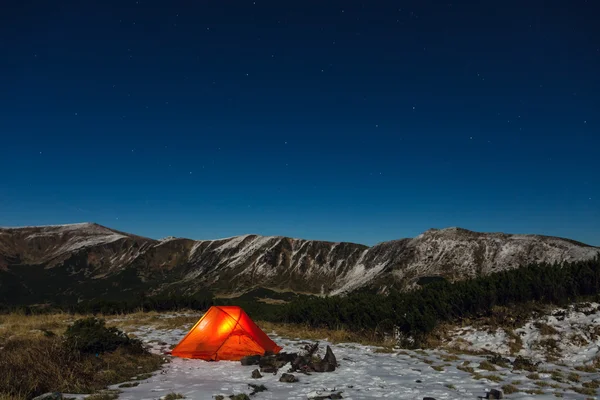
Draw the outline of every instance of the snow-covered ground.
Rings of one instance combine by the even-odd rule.
[[[332,391],[341,392],[344,399],[401,399],[420,400],[424,397],[432,397],[438,400],[447,399],[476,399],[491,388],[501,389],[503,385],[511,384],[521,391],[504,395],[508,399],[556,399],[555,392],[565,399],[598,399],[593,396],[576,393],[571,387],[600,378],[597,373],[578,372],[580,383],[573,382],[566,378],[574,370],[569,367],[546,364],[540,367],[545,369],[536,376],[526,371],[513,371],[509,368],[495,367],[496,371],[480,368],[479,364],[485,357],[473,355],[454,355],[441,350],[419,351],[407,351],[398,349],[390,353],[380,352],[377,347],[349,343],[335,345],[323,340],[321,344],[321,356],[327,344],[331,346],[340,366],[334,373],[295,374],[300,380],[295,383],[279,383],[281,373],[287,372],[288,367],[283,367],[276,375],[266,374],[260,379],[251,379],[251,373],[257,366],[243,366],[238,362],[209,362],[171,357],[162,370],[147,379],[139,381],[139,386],[128,388],[110,387],[122,391],[118,398],[123,400],[144,399],[157,399],[172,392],[181,393],[189,399],[212,399],[219,394],[227,396],[242,393],[250,393],[249,383],[265,385],[268,390],[254,395],[253,399],[308,399],[316,395],[326,395]],[[183,326],[179,329],[158,329],[148,325],[127,329],[148,343],[156,353],[164,353],[182,339],[190,325]],[[284,339],[271,332],[270,336],[288,352],[300,351],[306,342],[300,339]]]
[[[513,331],[520,339],[523,348],[516,354],[542,361],[559,359],[562,364],[571,365],[579,365],[588,363],[600,357],[600,304],[595,303],[573,305],[567,308],[556,308],[548,315],[531,319],[522,326]],[[452,339],[449,345],[464,349],[478,351],[480,350],[491,351],[508,356],[510,351],[509,342],[514,341],[504,329],[478,329],[471,326],[467,326],[452,331],[449,335]]]

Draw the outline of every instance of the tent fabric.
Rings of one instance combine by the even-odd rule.
[[[176,347],[172,350],[171,354],[178,357],[200,359],[211,361],[224,360],[239,360],[246,355],[263,355],[267,350],[276,354],[282,349],[263,332],[239,306],[212,306],[192,328]]]

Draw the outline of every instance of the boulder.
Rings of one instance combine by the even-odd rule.
[[[500,399],[504,399],[504,396],[502,391],[495,389],[491,389],[487,394],[486,398],[489,399],[495,399],[493,400]]]
[[[44,394],[43,394],[32,399],[33,400],[61,400],[64,398],[63,397],[62,393],[58,392],[49,392]]]
[[[250,376],[254,379],[258,379],[263,377],[262,376],[259,370],[257,369],[256,369],[252,371],[252,375]]]
[[[289,383],[298,382],[298,380],[294,375],[286,373],[283,373],[280,378],[279,381],[281,382],[285,382]]]

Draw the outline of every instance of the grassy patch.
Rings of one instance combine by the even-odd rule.
[[[172,400],[183,399],[186,397],[180,393],[170,393],[163,397],[163,400]]]
[[[86,400],[113,400],[118,399],[118,393],[112,392],[108,392],[110,393],[101,393],[93,394],[90,396],[86,397]]]
[[[551,372],[551,379],[558,382],[564,382],[564,378],[563,374],[559,371],[555,371],[557,370]]]
[[[87,341],[76,335],[70,335],[65,338],[58,334],[50,336],[31,333],[25,334],[21,337],[13,335],[3,341],[2,357],[0,357],[0,394],[18,399],[29,398],[48,392],[55,391],[75,393],[92,393],[109,385],[129,380],[134,375],[159,369],[164,361],[162,357],[150,353],[136,345],[129,345],[126,336],[119,332],[111,332],[118,338],[116,347],[112,341],[113,337],[105,336],[106,330],[98,329],[99,334],[96,343],[92,331],[88,331]],[[98,353],[87,352],[93,348],[103,350]],[[88,343],[94,343],[100,347],[88,347]],[[102,324],[96,324],[97,328],[104,328]],[[62,326],[62,321],[55,326]]]
[[[141,383],[137,382],[126,382],[128,383],[124,383],[118,386],[120,388],[129,388],[138,386]]]
[[[440,358],[444,361],[448,362],[460,360],[460,359],[461,358],[454,354],[449,354],[447,355],[440,356],[442,357]]]
[[[592,388],[578,387],[573,386],[573,387],[569,388],[577,393],[589,396],[595,396],[597,392],[596,389]]]
[[[444,368],[441,366],[435,365],[431,365],[431,368],[437,371],[444,371]]]
[[[519,389],[515,386],[511,384],[507,384],[502,386],[502,390],[504,393],[505,394],[510,394],[514,393],[519,392]]]
[[[274,331],[280,336],[285,338],[292,339],[301,338],[305,340],[314,340],[318,341],[326,339],[334,343],[347,343],[349,342],[367,345],[381,346],[390,349],[397,344],[392,339],[384,340],[378,335],[372,332],[362,331],[352,331],[340,328],[340,329],[315,328],[307,325],[283,323],[277,323],[262,321],[257,321],[258,326],[267,333]],[[385,350],[380,352],[386,352]]]
[[[586,388],[597,389],[600,387],[600,381],[596,380],[592,380],[594,381],[584,382],[583,381],[582,386]]]
[[[579,374],[572,372],[568,374],[567,379],[572,382],[580,382],[581,377],[580,376]]]
[[[541,335],[555,335],[559,333],[556,329],[549,325],[541,322],[536,322],[534,325],[539,331]]]
[[[467,365],[460,365],[456,367],[458,368],[456,369],[460,369],[459,370],[473,374],[475,369]]]
[[[491,381],[498,382],[502,382],[503,380],[503,378],[497,375],[491,374],[492,375],[487,375],[483,377]]]
[[[593,365],[580,365],[582,366],[577,366],[574,368],[578,371],[582,372],[593,373],[597,372],[597,370],[595,366]]]
[[[478,368],[489,371],[496,371],[496,368],[493,364],[488,361],[483,360],[485,361],[480,362]]]

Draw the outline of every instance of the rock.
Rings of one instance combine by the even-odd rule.
[[[343,399],[342,392],[338,392],[327,394],[323,394],[319,392],[312,392],[307,394],[308,399],[313,400],[318,400],[339,399]]]
[[[330,372],[335,371],[336,368],[338,364],[335,356],[329,345],[328,345],[326,349],[326,354],[322,361],[319,363],[318,370],[316,368],[315,371],[320,372]]]
[[[502,391],[495,389],[491,389],[488,393],[486,397],[488,399],[504,399],[504,396]]]
[[[260,372],[267,373],[271,373],[275,374],[278,372],[278,368],[277,368],[274,366],[265,366],[260,368]]]
[[[253,355],[249,356],[246,356],[241,359],[241,365],[249,366],[250,365],[258,365],[261,359],[261,356],[259,355]]]
[[[249,384],[248,385],[253,391],[249,394],[252,396],[258,393],[269,390],[263,385]]]
[[[284,366],[285,364],[293,362],[298,356],[296,353],[286,353],[285,352],[275,355],[271,355],[265,356],[260,358],[258,364],[261,368],[269,366],[272,366],[278,369]]]
[[[435,398],[429,397],[424,397],[423,400],[437,400]]]
[[[252,371],[252,375],[250,376],[254,379],[258,379],[263,377],[262,376],[259,370],[257,369],[256,369]]]
[[[42,395],[36,397],[31,400],[62,400],[63,398],[62,393],[58,392],[49,392]]]
[[[415,382],[418,383],[422,383],[422,381],[417,379]]]
[[[290,383],[297,382],[298,380],[294,375],[286,373],[283,373],[280,378],[279,381],[281,382],[285,382]]]
[[[228,396],[232,400],[250,400],[250,398],[247,394],[243,393],[235,395]]]

